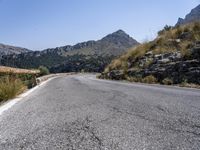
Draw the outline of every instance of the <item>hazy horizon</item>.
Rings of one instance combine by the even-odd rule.
[[[179,0],[171,1],[173,0],[166,1],[152,0],[150,4],[144,1],[146,0],[120,0],[116,2],[115,0],[103,0],[99,1],[87,0],[83,1],[79,0],[68,1],[62,0],[42,0],[44,1],[36,0],[32,1],[22,0],[0,0],[0,19],[1,17],[0,30],[1,35],[0,39],[0,43],[23,47],[33,50],[39,50],[67,45],[73,45],[80,42],[91,40],[97,40],[107,35],[120,29],[124,30],[128,34],[135,39],[140,42],[154,38],[159,30],[163,28],[166,24],[171,25],[175,25],[179,17],[184,18],[186,14],[190,12],[195,7],[200,3],[200,0]]]

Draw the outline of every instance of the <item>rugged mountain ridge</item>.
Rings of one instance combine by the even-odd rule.
[[[176,26],[178,25],[182,25],[194,22],[199,22],[200,20],[200,5],[198,5],[198,6],[191,10],[192,11],[188,14],[186,16],[183,20],[183,18],[179,18],[177,23]]]
[[[106,36],[100,40],[96,41],[90,41],[79,43],[73,46],[68,45],[66,46],[48,49],[41,51],[34,51],[26,53],[19,54],[15,54],[3,56],[1,62],[3,65],[15,67],[26,68],[37,68],[42,65],[48,67],[51,72],[58,72],[81,71],[91,71],[98,72],[102,71],[105,66],[114,58],[122,54],[127,51],[130,47],[138,45],[139,43],[123,31],[119,30],[115,32]]]
[[[29,52],[31,51],[25,48],[18,47],[2,44],[0,44],[0,58],[4,55],[16,54],[27,53],[25,52]]]

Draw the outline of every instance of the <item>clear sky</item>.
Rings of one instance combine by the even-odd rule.
[[[140,42],[151,39],[156,35],[157,31],[163,28],[165,24],[174,25],[177,21],[179,17],[184,17],[193,8],[200,4],[200,0],[0,0],[0,43],[8,44],[28,48],[34,50],[39,50],[47,48],[61,46],[89,40],[97,40],[108,34],[120,29],[125,31],[134,38]]]

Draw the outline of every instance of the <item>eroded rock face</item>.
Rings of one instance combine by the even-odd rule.
[[[152,75],[158,80],[161,84],[163,80],[167,78],[172,80],[174,84],[178,84],[184,82],[198,84],[200,84],[200,45],[198,48],[198,41],[195,45],[195,47],[191,51],[191,56],[189,56],[193,59],[186,59],[182,57],[180,52],[173,52],[156,55],[150,52],[147,53],[137,61],[139,62],[138,64],[140,68],[141,69],[131,68],[133,62],[129,62],[129,68],[125,74],[123,70],[113,70],[107,73],[102,73],[102,78],[106,78],[116,80],[121,80],[126,79],[126,75],[128,75],[129,77],[142,78]],[[150,66],[145,66],[147,62],[151,62]]]
[[[192,51],[193,57],[198,60],[200,61],[200,42],[199,45],[196,46]]]
[[[196,60],[188,60],[186,61],[182,61],[174,62],[163,64],[157,63],[159,64],[153,64],[148,68],[144,71],[143,76],[154,75],[158,80],[160,82],[166,78],[169,78],[173,80],[174,84],[182,83],[182,82],[186,81],[189,83],[195,83],[200,84],[200,61]]]
[[[162,82],[165,78],[169,78],[172,79],[175,84],[177,84],[186,81],[189,83],[193,83],[200,84],[200,48],[196,47],[192,50],[191,51],[191,60],[189,60],[182,58],[180,52],[175,52],[162,54],[153,56],[153,63],[148,67],[140,71],[140,74],[144,77],[150,75],[152,75],[156,77],[159,82]]]

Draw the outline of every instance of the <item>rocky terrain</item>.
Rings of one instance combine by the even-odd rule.
[[[27,53],[7,55],[2,57],[1,64],[8,66],[23,68],[37,68],[40,66],[45,66],[49,68],[51,72],[64,72],[81,71],[98,72],[103,71],[104,67],[110,63],[112,59],[124,53],[130,48],[139,44],[139,43],[123,31],[120,30],[108,35],[100,40],[96,41],[90,41],[77,44],[73,46],[68,45],[68,46],[59,47],[45,50],[41,51],[34,51]]]
[[[200,29],[200,23],[194,23],[182,26],[165,28],[162,32],[159,32],[159,36],[154,40],[150,42],[140,45],[136,48],[134,48],[124,55],[119,58],[115,60],[109,65],[107,67],[100,77],[101,78],[120,80],[126,80],[138,82],[152,83],[173,84],[200,84]]]
[[[27,53],[25,52],[29,52],[31,51],[25,48],[17,47],[16,47],[8,45],[0,44],[0,58],[4,55],[16,54]]]
[[[200,20],[200,6],[199,4],[196,8],[192,9],[190,13],[186,15],[187,16],[183,19],[184,18],[179,18],[177,24],[175,25],[183,25],[189,23],[195,22],[199,22]]]

